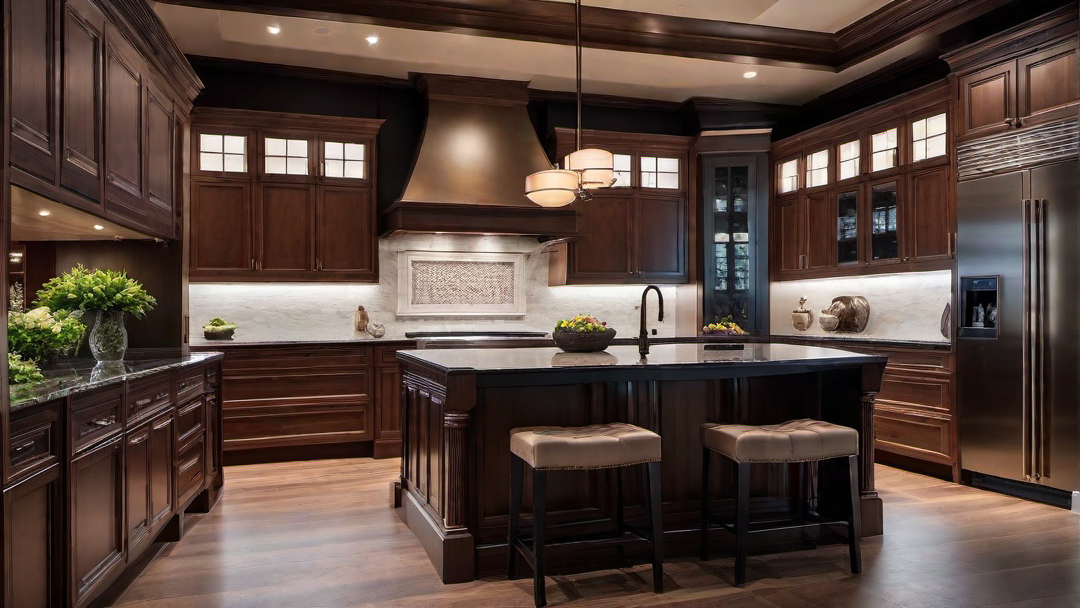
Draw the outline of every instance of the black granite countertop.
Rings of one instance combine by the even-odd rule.
[[[952,345],[950,341],[901,340],[883,338],[863,337],[856,337],[852,335],[822,336],[774,335],[771,339],[778,342],[799,343],[832,343],[846,345],[871,347],[875,346],[934,350],[952,350]]]
[[[199,352],[184,356],[147,358],[125,361],[118,365],[99,365],[92,359],[67,359],[42,369],[45,380],[37,383],[10,386],[10,410],[14,411],[30,406],[66,397],[116,383],[154,374],[163,371],[200,363],[222,357],[220,352]]]
[[[855,364],[886,361],[883,357],[824,347],[775,343],[742,343],[740,348],[732,350],[713,350],[706,348],[707,344],[690,343],[686,344],[653,344],[647,358],[640,357],[636,346],[612,346],[600,353],[568,353],[552,347],[425,350],[397,351],[400,359],[417,361],[436,366],[447,371],[455,370],[481,372],[554,371],[570,368],[609,368],[642,369],[669,367],[753,364],[777,365],[814,363]]]

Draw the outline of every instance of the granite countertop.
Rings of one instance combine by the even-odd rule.
[[[952,343],[948,341],[902,340],[886,338],[862,337],[851,334],[828,336],[809,335],[805,336],[795,335],[774,335],[771,339],[779,341],[837,343],[856,345],[860,344],[912,348],[948,350],[952,348]]]
[[[64,360],[42,369],[45,380],[34,384],[10,386],[10,410],[15,411],[29,406],[62,398],[112,384],[154,374],[169,369],[178,368],[219,358],[222,354],[214,352],[197,352],[187,356],[163,357],[130,360],[116,366],[97,366],[97,362],[92,359],[74,359]]]
[[[609,368],[642,369],[667,367],[754,364],[780,365],[789,364],[824,363],[845,364],[850,363],[885,362],[885,357],[851,352],[833,348],[775,343],[742,343],[742,348],[731,350],[710,350],[703,344],[653,344],[649,355],[642,359],[636,346],[611,346],[605,351],[597,353],[567,353],[558,348],[543,347],[479,349],[422,350],[398,351],[399,358],[416,360],[447,370],[490,372],[541,371],[575,368]]]

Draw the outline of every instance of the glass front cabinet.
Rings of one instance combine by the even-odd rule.
[[[703,157],[703,191],[705,203],[704,226],[704,323],[716,322],[728,316],[746,330],[767,333],[767,296],[768,290],[766,237],[768,192],[768,157],[764,154],[738,156],[720,155]]]

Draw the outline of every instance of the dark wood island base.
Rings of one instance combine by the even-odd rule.
[[[391,485],[391,504],[423,545],[444,583],[462,582],[505,571],[509,468],[509,431],[514,427],[546,425],[571,426],[623,420],[660,433],[663,442],[662,489],[666,554],[671,557],[697,554],[701,465],[699,427],[704,422],[767,424],[798,418],[816,418],[852,427],[860,431],[860,488],[864,537],[883,533],[882,503],[875,490],[873,467],[873,406],[887,358],[819,347],[760,343],[734,350],[706,350],[702,344],[655,345],[647,359],[641,359],[633,346],[615,346],[602,353],[568,354],[553,348],[484,349],[402,351],[398,355],[403,371],[403,453],[401,476]],[[548,490],[549,534],[608,531],[616,485],[613,470],[550,476]],[[800,483],[795,467],[760,467],[751,481],[753,514],[788,514]],[[845,513],[846,468],[820,464],[818,511]],[[556,572],[607,563],[615,567],[622,552],[609,548],[592,551],[551,551],[548,557],[549,569]],[[730,469],[717,466],[712,486],[720,492],[713,506],[721,518],[732,510]],[[644,517],[639,480],[624,479],[629,521]],[[626,545],[627,556],[645,552],[643,543]],[[793,539],[768,537],[765,542],[785,543]],[[531,488],[526,480],[524,502],[528,504]]]

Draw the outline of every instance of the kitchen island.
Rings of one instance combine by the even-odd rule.
[[[551,348],[413,350],[397,352],[402,369],[403,455],[400,478],[393,483],[390,501],[421,542],[444,582],[461,582],[505,570],[509,467],[509,431],[516,427],[546,425],[574,426],[619,421],[634,423],[662,435],[663,517],[668,556],[696,553],[701,471],[700,424],[707,422],[766,424],[809,416],[859,429],[863,535],[882,534],[882,511],[873,476],[873,406],[887,358],[830,348],[774,343],[735,344],[721,351],[702,343],[654,345],[646,358],[633,346],[614,346],[602,353],[574,354]],[[575,525],[572,531],[604,531],[616,491],[615,477],[611,470],[553,474],[548,486],[548,523],[556,536],[561,522],[592,520],[592,524]],[[798,476],[780,467],[758,467],[752,482],[754,511],[789,512]],[[619,551],[548,551],[552,570],[608,560],[614,565]],[[819,467],[819,511],[830,511],[836,495],[847,491],[844,473],[824,464]],[[639,515],[639,484],[628,477],[624,483],[628,521]],[[713,486],[726,498],[731,486],[730,471],[718,466]],[[718,513],[730,508],[731,500],[717,500]]]

